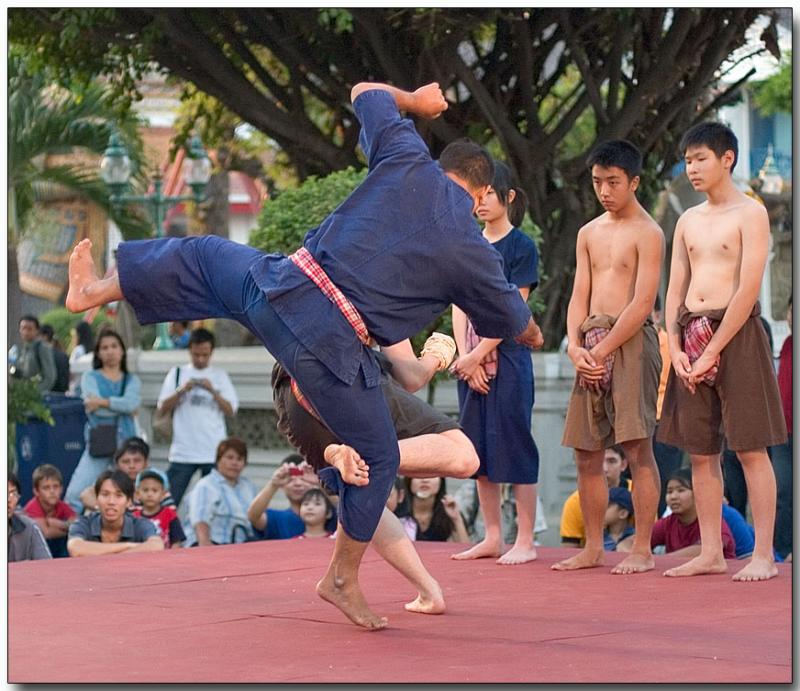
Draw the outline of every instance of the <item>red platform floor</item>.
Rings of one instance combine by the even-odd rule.
[[[10,564],[9,571],[9,682],[49,682],[639,682],[792,682],[792,576],[790,567],[781,565],[779,577],[765,583],[734,583],[727,574],[683,579],[664,578],[661,571],[681,560],[658,556],[656,571],[634,576],[612,576],[607,568],[622,556],[608,554],[605,568],[564,574],[548,568],[569,550],[541,548],[539,561],[514,567],[496,565],[490,560],[458,562],[449,559],[453,544],[423,543],[418,546],[427,566],[443,586],[449,611],[443,616],[412,615],[401,608],[416,593],[371,550],[366,554],[360,582],[375,611],[389,618],[389,629],[372,633],[351,625],[337,609],[317,598],[312,589],[331,557],[332,540],[266,542],[177,551]],[[731,572],[742,563],[730,562]]]

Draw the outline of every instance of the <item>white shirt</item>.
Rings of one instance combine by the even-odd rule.
[[[210,392],[200,386],[195,386],[181,397],[173,412],[173,437],[168,456],[169,461],[175,463],[214,463],[218,444],[227,436],[225,415]],[[208,379],[216,391],[230,403],[235,413],[238,409],[238,397],[229,377],[224,370],[213,367],[198,369],[189,364],[180,366],[178,387],[193,379]],[[168,371],[162,386],[157,405],[176,392],[176,366]]]

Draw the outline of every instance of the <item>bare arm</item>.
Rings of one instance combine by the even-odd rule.
[[[194,380],[189,380],[182,385],[171,395],[159,402],[158,409],[165,413],[171,413],[178,404],[183,395],[189,391],[190,391],[194,384]]]
[[[79,498],[82,504],[87,510],[92,511],[97,509],[96,495],[95,494],[94,486],[89,486],[80,493]]]
[[[688,377],[691,371],[688,356],[683,352],[681,328],[677,321],[677,317],[680,306],[684,304],[691,277],[691,269],[684,239],[684,215],[677,221],[673,242],[673,248],[670,269],[670,277],[666,294],[665,309],[665,325],[668,337],[670,356],[675,373],[689,390],[693,390],[693,386],[688,381]]]
[[[289,476],[289,463],[284,463],[276,469],[272,477],[260,492],[256,496],[252,501],[247,511],[247,517],[256,530],[264,532],[267,526],[268,521],[266,511],[276,492],[279,488],[287,483]]]
[[[33,518],[32,520],[38,525],[45,539],[55,539],[64,537],[68,534],[69,526],[69,522],[67,521],[55,518]]]
[[[596,361],[584,347],[584,339],[580,327],[588,315],[591,295],[591,267],[586,236],[587,231],[585,226],[578,234],[576,245],[576,270],[571,297],[568,305],[567,320],[567,336],[568,340],[567,353],[574,365],[581,379],[591,383],[599,381],[603,373],[603,366]]]
[[[373,90],[380,90],[388,92],[392,95],[399,110],[403,110],[426,118],[433,119],[439,116],[448,106],[438,83],[434,82],[421,87],[413,92],[407,92],[387,84],[370,82],[362,82],[355,85],[351,91],[351,102],[355,101],[357,97],[366,91]]]
[[[466,355],[466,345],[467,317],[465,312],[455,305],[452,305],[452,316],[453,334],[457,347],[458,356]]]
[[[210,537],[210,529],[209,524],[203,521],[200,521],[193,526],[197,540],[198,546],[207,546],[212,544]]]
[[[701,552],[701,544],[694,544],[668,553],[670,556],[689,557],[693,557],[698,556]]]
[[[133,543],[115,542],[117,543],[107,543],[88,541],[82,538],[73,538],[68,540],[67,547],[68,552],[71,557],[98,556],[99,555],[114,554],[128,551]]]
[[[392,376],[409,392],[415,392],[429,382],[437,370],[439,362],[435,356],[427,355],[417,358],[415,354],[410,340],[407,339],[391,346],[381,347],[382,351],[392,363]]]
[[[663,235],[660,230],[649,228],[639,236],[637,251],[638,255],[637,272],[633,298],[619,315],[613,327],[608,334],[591,352],[594,359],[600,363],[606,357],[630,339],[640,328],[652,311],[655,298],[658,288],[664,256],[664,246]]]
[[[157,536],[151,536],[141,543],[126,543],[130,546],[127,551],[132,552],[163,551],[165,547],[163,540]]]

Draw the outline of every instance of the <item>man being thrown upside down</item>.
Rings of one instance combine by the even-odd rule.
[[[349,451],[339,453],[338,467],[324,468],[319,475],[324,483],[339,494],[339,527],[331,562],[316,591],[358,625],[371,629],[384,629],[388,621],[369,609],[357,581],[361,558],[374,533],[396,475],[400,459],[397,437],[380,385],[380,368],[368,344],[372,338],[383,347],[398,343],[418,332],[453,302],[467,313],[480,336],[498,338],[513,337],[528,347],[541,348],[543,338],[518,290],[504,279],[499,255],[482,238],[472,215],[492,181],[494,163],[486,151],[466,139],[450,143],[436,163],[410,120],[400,117],[399,110],[434,119],[448,107],[443,94],[435,82],[409,93],[384,84],[360,83],[351,90],[352,105],[361,125],[360,143],[368,160],[369,172],[362,184],[304,240],[304,246],[290,257],[262,252],[215,236],[123,242],[117,252],[118,273],[100,280],[95,272],[88,239],[78,244],[70,259],[67,307],[76,313],[123,297],[133,306],[140,323],[221,317],[235,319],[251,330],[292,377],[324,423]]]

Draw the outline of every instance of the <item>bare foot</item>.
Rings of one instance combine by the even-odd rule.
[[[67,308],[72,312],[81,312],[92,307],[96,306],[90,296],[91,286],[99,280],[91,253],[92,242],[87,238],[80,241],[73,250],[69,260],[68,276],[69,280],[69,288],[65,303]]]
[[[749,563],[731,578],[735,581],[759,581],[768,580],[778,575],[778,570],[773,560],[753,557]]]
[[[671,568],[663,573],[664,576],[673,577],[683,577],[707,574],[725,573],[727,570],[727,564],[724,558],[712,559],[700,555],[679,566]]]
[[[643,554],[631,553],[611,570],[611,574],[625,574],[640,573],[652,570],[655,566],[655,562],[652,554]]]
[[[345,445],[335,444],[329,444],[324,451],[324,457],[327,462],[338,469],[344,482],[358,486],[366,486],[369,482],[369,469],[366,463],[353,448]]]
[[[433,581],[430,592],[420,592],[417,598],[413,601],[404,605],[405,609],[410,612],[428,614],[442,614],[445,610],[445,601],[439,584]]]
[[[319,596],[339,609],[354,623],[370,630],[380,630],[387,626],[388,620],[375,614],[368,606],[358,585],[357,581],[347,582],[342,578],[335,578],[332,572],[328,572],[322,580],[317,583],[316,590]]]
[[[451,558],[457,560],[464,560],[484,558],[496,558],[500,556],[504,545],[500,542],[492,541],[490,542],[485,539],[466,550],[458,553],[451,554]]]
[[[551,565],[551,569],[564,571],[598,567],[603,565],[604,561],[604,554],[602,550],[595,552],[589,552],[584,548],[579,553],[574,556]]]
[[[529,562],[537,559],[538,555],[537,551],[534,546],[527,547],[514,545],[511,549],[496,560],[496,564],[507,565],[514,565]]]

